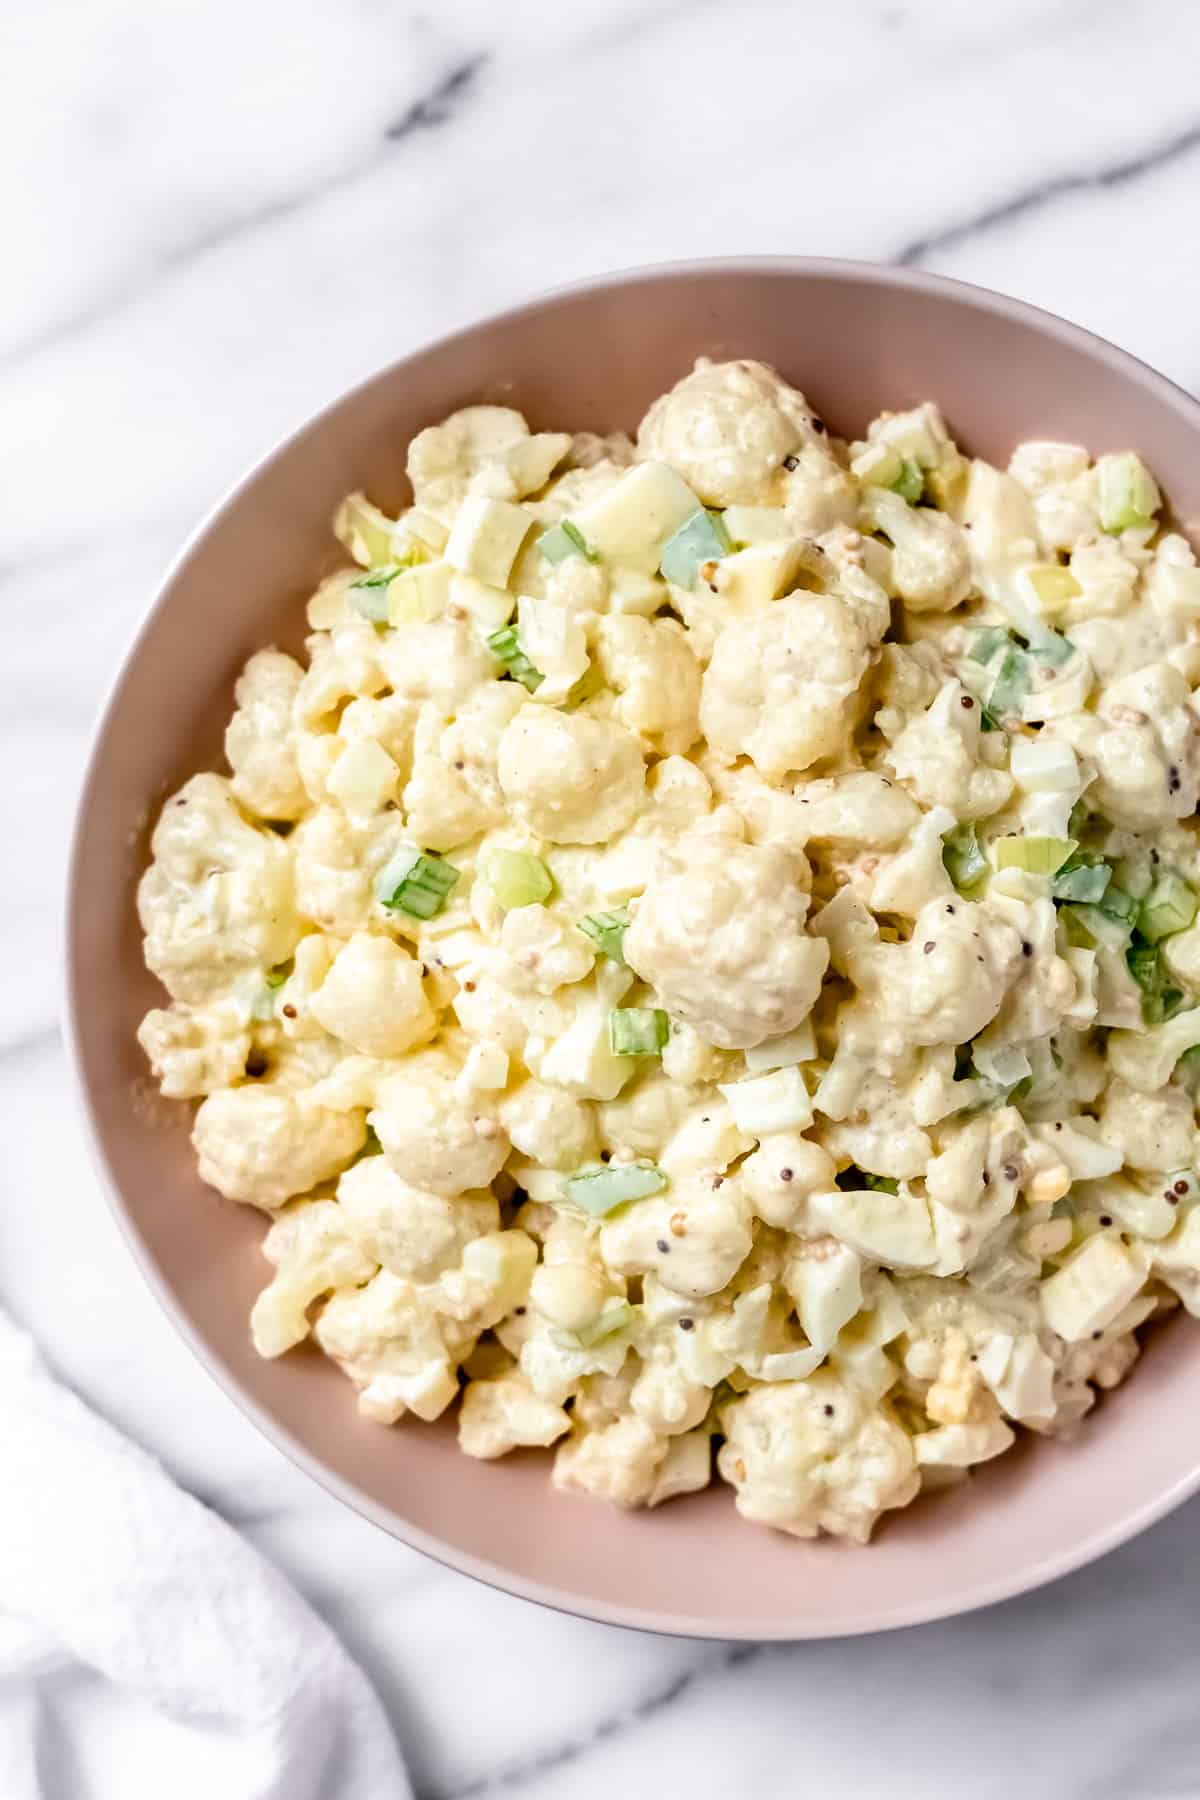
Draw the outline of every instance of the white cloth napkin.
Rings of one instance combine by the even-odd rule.
[[[51,1377],[28,1336],[0,1313],[0,1402],[4,1432],[0,1463],[0,1796],[7,1800],[215,1800],[410,1800],[411,1790],[384,1713],[364,1674],[283,1576],[209,1509],[178,1488],[151,1457],[124,1438]]]

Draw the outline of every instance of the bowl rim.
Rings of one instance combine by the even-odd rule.
[[[1107,1554],[1160,1520],[1200,1490],[1200,1466],[1110,1524],[1032,1564],[968,1584],[952,1596],[885,1606],[827,1631],[819,1623],[765,1626],[749,1618],[712,1621],[578,1597],[451,1546],[368,1497],[309,1450],[241,1385],[192,1325],[151,1257],[103,1149],[95,1100],[85,1080],[78,1024],[83,982],[73,927],[82,852],[83,825],[102,752],[127,677],[179,571],[226,511],[305,435],[344,404],[405,364],[468,339],[484,326],[515,322],[561,300],[642,282],[693,276],[756,274],[841,279],[943,299],[1022,324],[1080,349],[1141,383],[1200,435],[1200,401],[1148,363],[1087,328],[1002,291],[931,272],[865,259],[747,254],[640,264],[594,274],[527,295],[498,311],[482,313],[447,333],[420,342],[343,389],[288,431],[219,494],[170,559],[155,585],[92,719],[73,817],[61,900],[63,1033],[73,1100],[93,1169],[126,1246],[160,1308],[206,1373],[274,1448],[330,1495],[383,1531],[445,1568],[469,1576],[486,1586],[569,1616],[664,1636],[705,1641],[781,1643],[847,1638],[904,1629],[978,1611],[1059,1580]]]

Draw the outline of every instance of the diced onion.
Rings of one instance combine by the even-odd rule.
[[[1075,752],[1069,744],[1043,735],[1036,738],[1014,737],[1011,744],[1010,757],[1011,772],[1018,785],[1027,792],[1061,792],[1079,788],[1081,777]]]
[[[719,1090],[728,1102],[738,1128],[751,1136],[760,1137],[778,1131],[804,1128],[811,1123],[813,1115],[812,1102],[799,1069],[790,1067],[744,1081],[718,1085]]]

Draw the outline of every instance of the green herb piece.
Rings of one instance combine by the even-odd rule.
[[[532,693],[541,685],[545,677],[532,663],[526,655],[521,645],[516,626],[509,625],[489,634],[486,639],[487,646],[504,666],[507,673]]]
[[[383,905],[391,910],[399,910],[419,919],[429,919],[442,911],[447,897],[460,878],[460,870],[439,856],[418,853],[409,868],[389,894],[383,893],[379,895]]]
[[[580,556],[590,562],[598,561],[597,553],[590,548],[580,530],[570,520],[563,520],[535,539],[536,546],[547,560],[555,565],[571,556]]]
[[[733,545],[719,512],[700,508],[682,524],[666,543],[661,556],[660,569],[664,577],[676,586],[689,590],[694,587],[700,568],[707,562],[721,559],[732,552]]]
[[[636,1008],[616,1008],[609,1012],[609,1032],[610,1046],[614,1054],[620,1056],[658,1055],[667,1042],[669,1033],[668,1015],[661,1009]]]
[[[631,1164],[585,1171],[567,1178],[564,1184],[564,1197],[594,1216],[603,1216],[618,1206],[659,1193],[669,1186],[668,1178],[662,1170],[652,1164]]]
[[[1112,868],[1100,858],[1090,853],[1075,851],[1061,866],[1051,883],[1051,893],[1054,900],[1094,904],[1103,899],[1112,879]]]
[[[486,858],[484,874],[501,907],[506,911],[529,905],[543,903],[553,891],[553,879],[544,861],[530,853],[498,848]]]
[[[983,666],[989,664],[999,651],[1010,644],[1010,633],[1006,628],[998,627],[984,628],[976,633],[968,654],[971,660]]]
[[[976,825],[970,824],[957,827],[943,838],[943,865],[959,893],[968,894],[977,890],[991,867],[979,842]]]
[[[912,459],[902,458],[900,474],[887,485],[908,503],[914,505],[921,499],[925,484],[925,476],[919,463]]]
[[[1195,919],[1197,910],[1197,895],[1190,885],[1172,871],[1158,877],[1146,898],[1141,903],[1136,925],[1142,936],[1152,944],[1189,927]]]
[[[1126,951],[1126,962],[1130,973],[1142,991],[1142,1009],[1144,1021],[1150,1025],[1161,1023],[1173,1016],[1186,1001],[1182,991],[1170,983],[1157,946],[1138,941]]]
[[[1004,654],[991,687],[987,702],[988,708],[999,718],[1012,714],[1019,714],[1030,689],[1029,659],[1023,651],[1011,646]]]
[[[630,922],[629,910],[623,908],[604,913],[586,916],[579,922],[579,928],[599,949],[612,962],[624,965],[623,939]]]

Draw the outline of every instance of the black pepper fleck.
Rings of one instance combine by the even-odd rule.
[[[824,1414],[827,1417],[834,1417],[835,1409],[833,1405],[826,1403],[823,1408]]]
[[[1002,1173],[1005,1179],[1011,1182],[1015,1182],[1018,1178],[1018,1169],[1016,1165],[1010,1162],[1003,1166]]]
[[[670,1254],[670,1245],[666,1240],[661,1238],[656,1241],[656,1249],[661,1254]]]
[[[515,1316],[525,1316],[527,1310],[524,1305],[520,1305],[515,1308]]]
[[[601,1161],[606,1163],[611,1162],[612,1152],[606,1149],[601,1151]]]
[[[931,953],[935,948],[935,942],[931,940],[925,943],[923,947],[923,953],[927,955]]]
[[[1021,947],[1023,956],[1028,957],[1032,957],[1033,953],[1033,947],[1030,942],[1023,940]]]
[[[819,434],[826,434],[827,428],[824,421],[814,414],[811,423],[814,431]]]
[[[1114,1221],[1110,1215],[1100,1215],[1098,1222],[1101,1227],[1110,1227]]]
[[[694,1320],[690,1317],[681,1317],[678,1322],[681,1330],[689,1331],[694,1328]]]
[[[245,1074],[251,1078],[258,1078],[265,1074],[268,1066],[265,1057],[252,1053],[247,1059],[245,1065]]]
[[[780,1170],[780,1180],[786,1183],[792,1181],[794,1177],[794,1170],[789,1167],[785,1167]]]
[[[1094,1330],[1091,1335],[1094,1341],[1102,1338],[1103,1334],[1102,1330]]]
[[[787,455],[783,461],[783,467],[789,472],[795,471],[798,467],[798,458],[793,455]]]

